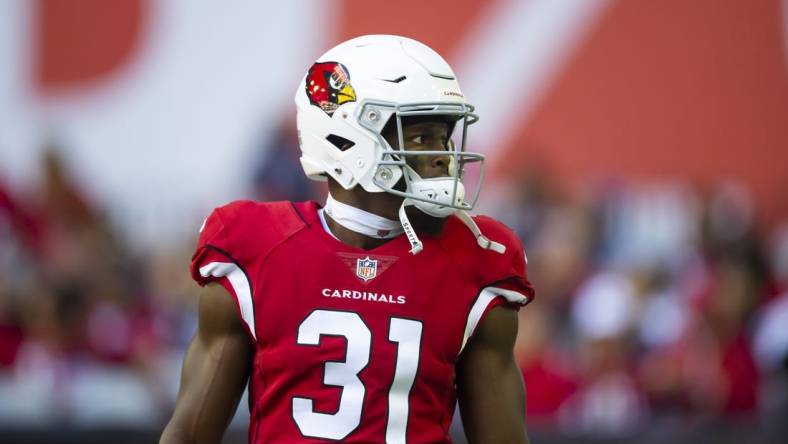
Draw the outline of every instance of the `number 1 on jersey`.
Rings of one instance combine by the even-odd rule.
[[[324,384],[343,388],[337,413],[329,414],[314,412],[313,399],[296,397],[292,401],[293,417],[301,433],[306,436],[338,440],[344,439],[360,425],[365,388],[358,375],[367,366],[370,354],[372,333],[357,313],[327,310],[315,310],[299,325],[297,343],[306,346],[319,346],[322,335],[343,336],[347,342],[346,361],[324,363]],[[388,420],[386,430],[386,443],[405,443],[409,410],[409,396],[418,368],[422,327],[421,321],[394,317],[390,320],[388,340],[397,345],[395,371],[388,398]]]
[[[388,419],[386,431],[386,443],[406,443],[407,424],[409,413],[409,395],[417,372],[419,359],[422,328],[422,323],[414,320],[398,318],[391,318],[388,340],[398,344],[394,378],[389,392],[388,405]]]

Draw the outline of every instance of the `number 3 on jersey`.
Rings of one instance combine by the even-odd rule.
[[[342,440],[360,425],[365,388],[358,375],[368,364],[371,349],[372,333],[357,313],[327,310],[316,310],[304,319],[298,330],[297,344],[318,347],[322,335],[345,337],[347,344],[346,361],[324,363],[324,384],[342,388],[338,411],[333,414],[314,412],[313,399],[294,397],[292,401],[293,417],[299,429],[304,436]],[[386,443],[405,443],[409,408],[409,394],[413,384],[418,366],[422,328],[422,323],[415,320],[391,317],[387,340],[397,344],[397,349],[394,376],[388,396],[388,420],[386,430]]]

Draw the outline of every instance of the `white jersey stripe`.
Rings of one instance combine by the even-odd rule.
[[[460,353],[462,353],[467,342],[474,332],[480,321],[482,316],[487,308],[493,301],[496,297],[504,297],[507,301],[523,305],[527,303],[530,298],[518,292],[496,287],[486,287],[481,292],[479,296],[473,305],[469,313],[464,332]]]
[[[226,277],[230,283],[235,293],[239,306],[242,318],[249,328],[252,336],[256,341],[255,321],[252,298],[251,285],[242,269],[233,263],[225,262],[212,262],[199,269],[200,274],[204,277],[212,276],[217,278]]]

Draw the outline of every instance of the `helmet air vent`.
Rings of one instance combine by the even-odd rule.
[[[403,75],[395,79],[381,79],[387,82],[394,83],[399,83],[405,80],[407,77]]]
[[[327,140],[335,146],[341,151],[346,151],[356,144],[355,143],[347,139],[340,136],[333,134],[331,134],[326,137],[326,141]]]

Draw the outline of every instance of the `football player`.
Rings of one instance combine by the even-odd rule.
[[[416,41],[398,36],[363,36],[340,44],[319,58],[299,85],[295,96],[302,165],[309,178],[328,181],[329,197],[322,207],[315,203],[237,201],[214,210],[203,224],[190,273],[201,286],[198,330],[185,355],[181,383],[175,411],[163,434],[162,443],[219,443],[248,381],[250,418],[249,443],[304,443],[338,441],[353,443],[450,443],[449,428],[457,400],[469,443],[525,443],[524,386],[513,356],[518,308],[533,299],[534,292],[526,276],[524,250],[511,230],[489,217],[469,217],[477,192],[467,192],[462,180],[467,166],[482,164],[482,155],[465,151],[465,131],[477,118],[461,91],[452,69],[436,52]]]

